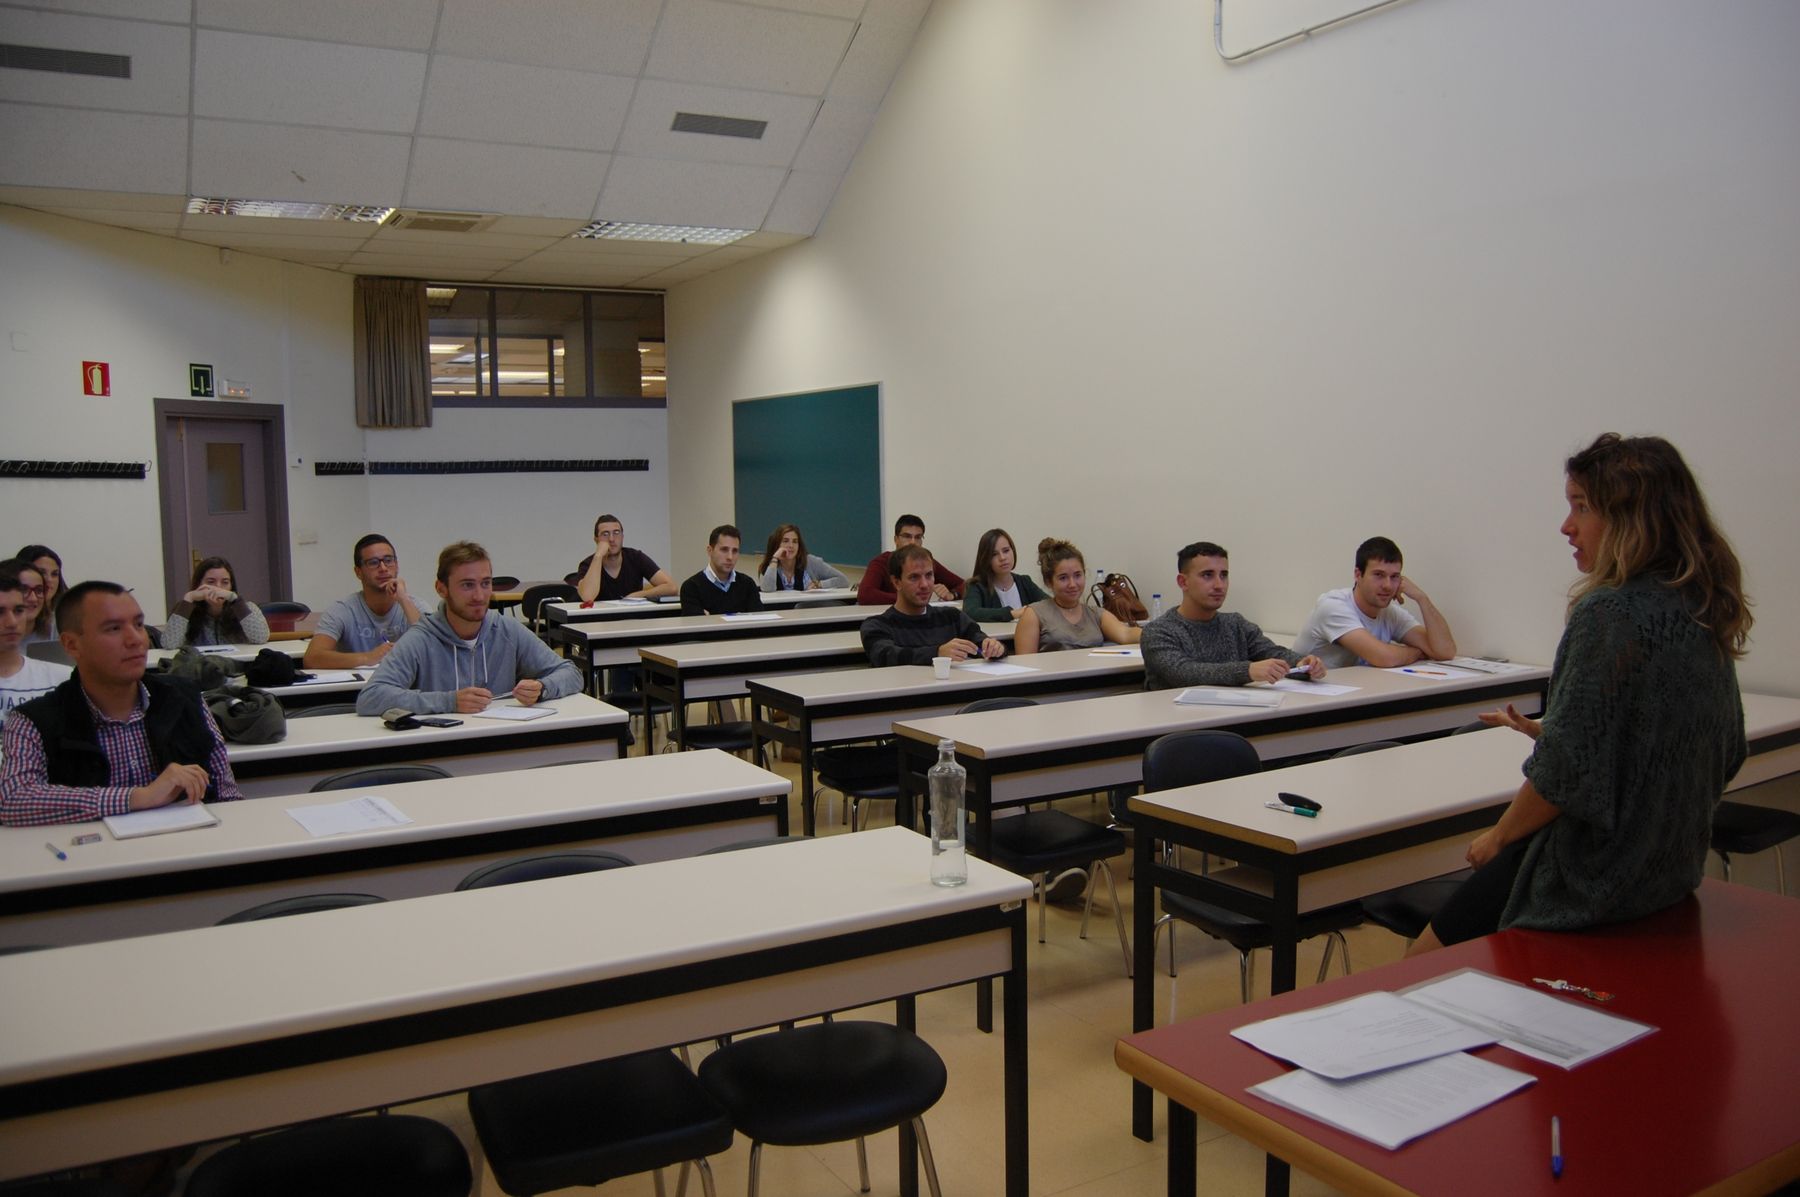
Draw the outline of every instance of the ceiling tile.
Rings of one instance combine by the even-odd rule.
[[[0,191],[0,202],[33,208],[52,209],[65,207],[104,210],[170,213],[180,213],[186,205],[186,195],[161,195],[124,192],[32,187],[2,187]]]
[[[316,220],[264,217],[248,217],[201,213],[185,215],[182,227],[187,232],[220,234],[247,234],[263,237],[275,237],[299,241],[316,238],[354,238],[365,240],[374,234],[378,226],[371,223],[336,220]]]
[[[914,31],[899,29],[875,29],[865,24],[858,32],[829,86],[827,97],[873,109],[879,106],[914,40]]]
[[[412,52],[256,35],[202,30],[196,36],[195,115],[376,131],[411,133],[415,127],[423,90],[426,56]]]
[[[736,0],[757,7],[775,8],[854,20],[858,18],[864,9],[864,0]],[[889,0],[876,0],[877,6]]]
[[[659,269],[700,256],[701,247],[690,247],[668,243],[628,242],[610,242],[581,240],[543,250],[524,260],[519,264],[555,268],[577,269],[610,262],[650,269]],[[606,245],[610,251],[602,253],[577,251],[574,246]]]
[[[282,249],[278,255],[265,255],[274,256],[281,260],[320,266],[339,266],[351,257],[350,251],[340,250],[327,250],[311,248],[299,249]]]
[[[199,119],[194,121],[192,183],[194,194],[376,205],[398,205],[403,190],[410,139],[401,135],[316,129]]]
[[[495,272],[492,276],[493,281],[523,284],[533,283],[599,287],[629,285],[645,275],[646,271],[633,267],[610,266],[604,263],[597,263],[589,267],[576,269],[543,269],[518,266]]]
[[[191,0],[33,0],[33,7],[63,12],[122,17],[148,21],[175,22],[187,25],[191,16]]]
[[[583,151],[502,145],[421,137],[416,140],[405,196],[406,206],[492,212],[506,210],[525,215],[575,217],[591,211],[606,173],[609,155]]]
[[[335,251],[352,252],[359,249],[365,239],[363,235],[348,234],[336,237],[297,237],[289,235],[260,233],[253,230],[184,230],[179,234],[181,239],[204,244],[241,247],[250,250],[280,250]]]
[[[617,155],[595,212],[596,219],[653,222],[679,225],[754,229],[760,227],[786,172],[781,168],[681,162]]]
[[[437,265],[468,271],[492,272],[513,265],[517,258],[506,256],[486,258],[474,256],[402,255],[372,253],[362,250],[349,259],[350,264],[397,269],[430,269]]]
[[[765,230],[753,233],[727,248],[753,248],[761,250],[770,250],[787,246],[808,239],[804,234],[780,233]]]
[[[439,56],[432,60],[419,132],[426,135],[604,151],[612,151],[624,124],[636,81],[629,77]]]
[[[0,154],[0,184],[116,190],[131,187],[164,193],[180,192],[186,187],[187,121],[178,117],[94,111],[0,103],[0,127],[5,130],[6,151]]]
[[[793,164],[795,170],[843,175],[847,170],[874,122],[875,112],[856,103],[833,98],[824,102]]]
[[[810,235],[815,232],[828,207],[842,176],[837,174],[818,174],[796,171],[790,174],[763,224],[770,231]]]
[[[539,66],[557,67],[631,76],[639,74],[663,0],[609,0],[601,5],[589,0],[445,0],[436,41],[437,53]]]
[[[57,215],[104,224],[167,233],[177,229],[181,220],[180,213],[140,211],[136,210],[59,207],[47,209]]]
[[[807,14],[705,0],[670,0],[643,73],[650,77],[817,96],[823,94],[856,27],[853,22]]]
[[[0,70],[0,99],[118,110],[185,115],[188,109],[189,79],[189,35],[185,27],[0,8],[0,41],[31,46],[124,55],[131,57],[131,77],[124,79],[65,74],[34,70]]]
[[[439,0],[311,0],[198,0],[194,19],[198,26],[416,51],[429,51],[438,14]]]
[[[813,122],[820,102],[807,97],[645,79],[638,86],[619,146],[620,152],[645,157],[664,157],[753,165],[788,166]],[[721,135],[675,132],[670,128],[677,112],[768,121],[763,138],[756,140]]]
[[[448,245],[461,248],[476,247],[519,255],[538,251],[555,243],[556,237],[549,235],[523,235],[495,233],[486,229],[473,233],[451,233],[383,226],[376,229],[369,246],[393,246],[393,252],[410,252],[438,245]]]
[[[916,32],[933,0],[879,0],[866,6],[861,18],[862,25],[866,28],[903,31],[909,34]]]
[[[544,218],[504,215],[487,228],[487,232],[497,234],[547,235],[553,237],[566,237],[589,222],[585,217],[576,219],[562,218]]]
[[[492,275],[493,271],[434,267],[426,268],[398,268],[359,264],[348,260],[340,269],[344,272],[353,274],[425,279],[444,282],[487,282]]]

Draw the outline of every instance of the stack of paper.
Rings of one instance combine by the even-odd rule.
[[[104,817],[102,821],[116,839],[125,839],[212,826],[218,823],[216,815],[204,805],[187,803],[169,805]]]
[[[1281,694],[1268,689],[1239,689],[1195,687],[1182,690],[1175,697],[1174,702],[1183,705],[1214,705],[1248,707],[1278,707],[1283,701]]]

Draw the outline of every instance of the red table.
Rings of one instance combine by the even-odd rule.
[[[1317,986],[1123,1038],[1114,1049],[1120,1068],[1170,1098],[1169,1194],[1195,1193],[1195,1112],[1347,1193],[1576,1196],[1583,1194],[1765,1194],[1800,1172],[1800,900],[1707,880],[1694,899],[1639,922],[1575,934],[1510,931]],[[1618,995],[1607,1009],[1659,1028],[1655,1033],[1569,1072],[1496,1046],[1476,1053],[1538,1077],[1538,1084],[1392,1152],[1246,1094],[1246,1088],[1286,1071],[1287,1066],[1230,1037],[1235,1026],[1379,989],[1396,990],[1466,966],[1513,979],[1560,978]],[[1550,1116],[1561,1118],[1565,1171],[1559,1182],[1548,1171]]]

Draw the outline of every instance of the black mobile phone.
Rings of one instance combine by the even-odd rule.
[[[444,728],[462,725],[463,720],[434,716],[419,716],[415,719],[420,725],[432,727]]]
[[[1284,803],[1292,807],[1316,811],[1322,811],[1322,806],[1318,801],[1289,792],[1278,792],[1278,799]]]

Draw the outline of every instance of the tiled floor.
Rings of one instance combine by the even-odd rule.
[[[1051,906],[1046,944],[1029,944],[1031,1193],[1105,1197],[1161,1192],[1165,1148],[1159,1112],[1157,1142],[1142,1144],[1129,1132],[1128,1081],[1111,1060],[1114,1041],[1130,1029],[1130,988],[1102,885],[1088,939],[1078,939],[1080,908]],[[950,1077],[948,1092],[926,1118],[945,1194],[986,1195],[1002,1192],[1000,1145],[1001,1037],[980,1034],[973,1026],[973,989],[965,988],[921,997],[918,1007],[919,1031],[945,1059]],[[1237,1002],[1236,953],[1188,928],[1178,936],[1178,982],[1158,974],[1158,1018],[1166,1020],[1171,999],[1181,1017]],[[763,1192],[771,1197],[840,1197],[858,1192],[854,1148],[845,1143],[816,1149],[764,1149]],[[1202,1123],[1199,1158],[1206,1193],[1226,1195],[1262,1193],[1263,1156],[1245,1144]],[[1350,933],[1352,964],[1360,969],[1398,957],[1401,941],[1377,929]],[[896,1137],[891,1131],[869,1142],[872,1192],[896,1194]],[[740,1136],[730,1152],[712,1161],[721,1195],[745,1192],[748,1143]],[[409,1109],[445,1120],[479,1151],[460,1097],[421,1103]],[[598,1192],[625,1197],[656,1192],[648,1176],[611,1181]],[[1308,982],[1318,966],[1319,945],[1307,943],[1301,949],[1301,976]],[[1079,798],[1062,804],[1074,814],[1103,819],[1104,805]],[[1124,858],[1114,863],[1129,926],[1130,894]],[[1292,1191],[1299,1196],[1331,1190],[1297,1173]],[[820,834],[843,834],[834,812],[822,809]],[[482,1174],[479,1193],[492,1197],[501,1193],[490,1174]],[[1258,991],[1267,992],[1266,959],[1259,962]],[[867,1016],[889,1020],[892,1006],[871,1008]],[[875,821],[889,817],[877,803]]]

